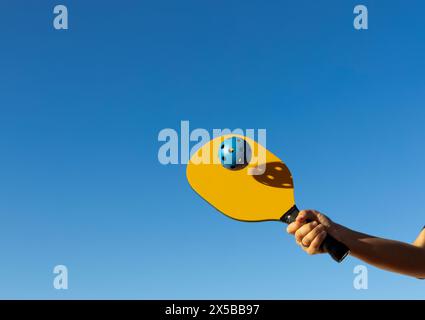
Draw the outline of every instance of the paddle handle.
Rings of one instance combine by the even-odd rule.
[[[349,252],[349,248],[345,245],[334,238],[328,234],[324,240],[321,247],[336,261],[339,263],[342,262]],[[295,221],[299,213],[299,209],[294,205],[289,211],[282,216],[280,220],[285,223],[289,224]]]

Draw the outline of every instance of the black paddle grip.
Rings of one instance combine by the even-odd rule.
[[[342,262],[349,252],[349,248],[342,243],[338,241],[328,234],[322,244],[322,249],[324,249],[333,259],[339,263]],[[289,224],[295,221],[299,213],[298,208],[294,205],[289,211],[282,216],[280,220],[285,223]]]

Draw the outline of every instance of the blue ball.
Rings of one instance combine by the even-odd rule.
[[[251,149],[248,143],[244,139],[236,137],[232,137],[223,141],[219,149],[219,157],[223,166],[228,169],[234,170],[238,170],[242,169],[247,166],[251,159]]]

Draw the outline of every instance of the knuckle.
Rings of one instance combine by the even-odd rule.
[[[301,240],[303,237],[302,233],[300,229],[298,229],[295,233],[295,239],[296,237],[297,241],[301,241]]]
[[[308,235],[304,237],[302,241],[303,244],[307,246],[309,246],[313,240],[314,239],[310,236]]]
[[[309,225],[310,226],[314,228],[314,227],[318,226],[318,222],[314,221],[312,222],[310,222]]]
[[[302,244],[303,237],[300,235],[295,234],[297,235],[295,235],[296,241],[301,244]]]
[[[317,234],[317,235],[321,233],[326,230],[325,226],[323,224],[319,224],[316,228],[315,231]]]
[[[318,250],[320,246],[320,242],[316,241],[312,243],[310,247],[314,250]]]

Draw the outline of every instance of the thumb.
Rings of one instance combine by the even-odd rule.
[[[328,221],[326,217],[317,211],[311,210],[304,210],[300,211],[296,219],[296,221],[300,223],[304,223],[308,220],[309,221],[315,221],[321,224],[325,224],[326,225]]]

